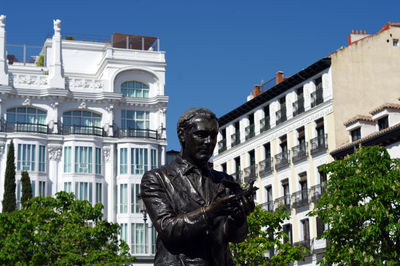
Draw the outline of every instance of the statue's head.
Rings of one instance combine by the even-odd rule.
[[[183,113],[178,120],[177,127],[177,132],[181,147],[182,157],[194,164],[199,165],[207,163],[212,154],[217,141],[218,129],[218,120],[213,112],[205,108],[191,108]]]

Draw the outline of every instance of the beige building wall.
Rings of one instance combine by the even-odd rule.
[[[348,133],[343,123],[349,119],[359,114],[367,114],[372,108],[387,102],[397,103],[400,96],[400,41],[397,46],[394,45],[395,41],[400,39],[400,27],[393,27],[385,31],[370,36],[347,47],[341,49],[331,55],[332,63],[333,103],[335,118],[336,145],[339,146],[348,142]]]

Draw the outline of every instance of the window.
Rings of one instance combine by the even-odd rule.
[[[286,113],[286,100],[285,96],[279,99],[280,107],[280,111],[279,109],[276,113],[276,125],[277,125],[287,120]]]
[[[303,219],[305,220],[301,220],[302,225],[303,229],[303,240],[306,241],[310,239],[309,222],[309,220],[307,219]]]
[[[76,148],[75,146],[75,173],[92,173],[92,147],[77,146]]]
[[[64,133],[71,134],[97,135],[102,135],[101,120],[101,115],[92,112],[86,111],[82,111],[69,111],[63,113],[63,129]]]
[[[352,141],[355,141],[361,138],[361,128],[358,128],[351,131],[351,137]]]
[[[393,39],[393,46],[397,47],[398,45],[399,47],[399,39]]]
[[[127,244],[128,240],[128,224],[124,223],[122,224],[120,224],[121,230],[120,228],[121,232],[121,240],[125,241]]]
[[[138,254],[144,254],[148,253],[148,234],[147,229],[144,224],[140,223],[132,223],[131,226],[131,243],[132,247],[131,249],[133,253]]]
[[[71,153],[72,147],[64,147],[64,172],[66,173],[70,173],[72,170],[72,162]]]
[[[44,145],[40,145],[39,148],[39,172],[45,172],[45,155],[46,157],[45,147]]]
[[[234,159],[235,163],[235,173],[239,174],[241,170],[240,158],[239,156]]]
[[[32,197],[33,199],[36,195],[36,191],[35,188],[36,190],[35,181],[33,180],[31,181],[32,193]]]
[[[128,207],[128,198],[127,194],[128,190],[127,189],[128,185],[126,184],[120,184],[120,213],[127,213]]]
[[[157,158],[157,150],[155,149],[151,149],[151,169],[156,169],[158,167]]]
[[[156,231],[154,227],[151,228],[152,240],[151,238],[152,244],[151,242],[152,246],[151,244],[152,248],[152,254],[155,254],[156,250],[156,243],[157,235]]]
[[[144,137],[148,135],[149,123],[150,125],[149,118],[149,112],[142,111],[122,110],[121,111],[121,134],[124,135],[134,137]]]
[[[303,91],[303,87],[296,89],[297,100],[293,103],[293,117],[303,112],[304,112],[304,100]]]
[[[255,133],[254,126],[254,113],[251,113],[248,117],[249,123],[249,127],[248,125],[245,129],[246,139],[247,140],[251,138],[254,137]]]
[[[101,174],[101,148],[95,148],[95,164],[96,174]]]
[[[71,182],[64,182],[64,191],[70,193],[71,191]]]
[[[284,242],[285,243],[289,242],[291,244],[293,243],[292,232],[292,225],[290,224],[286,224],[284,225],[283,226],[283,232],[287,234],[288,235],[288,239],[285,239]]]
[[[7,109],[6,124],[7,131],[28,132],[36,132],[47,133],[46,116],[46,112],[35,108],[27,107],[19,107],[17,108]]]
[[[386,116],[384,117],[379,119],[378,122],[378,126],[379,130],[382,130],[388,128],[389,126],[388,116]]]
[[[263,145],[264,147],[265,160],[266,159],[270,159],[271,157],[271,150],[270,143],[267,143]]]
[[[289,205],[290,207],[290,195],[288,179],[286,179],[282,181],[282,185],[284,200],[284,205],[288,207]]]
[[[317,237],[321,236],[325,230],[325,226],[321,218],[317,217],[316,219],[317,233]]]
[[[120,174],[127,174],[127,148],[121,148],[120,151]]]
[[[222,163],[221,166],[222,172],[226,173],[227,171],[227,164],[226,163]]]
[[[21,182],[19,181],[17,181],[17,184],[16,189],[17,187],[16,200],[17,208],[18,210],[21,209]]]
[[[131,174],[142,174],[146,171],[148,170],[148,150],[143,148],[131,148]]]
[[[28,144],[18,144],[17,166],[17,170],[34,171],[35,171],[35,163],[36,145]]]
[[[237,121],[234,123],[235,133],[231,135],[231,145],[232,147],[236,145],[240,144],[240,125],[239,121]]]
[[[316,88],[315,92],[311,93],[311,107],[314,107],[322,103],[323,101],[323,92],[322,77],[318,77],[318,78],[314,80],[315,86]]]
[[[149,86],[141,82],[135,81],[127,81],[121,84],[121,93],[126,97],[146,98],[149,97]]]
[[[75,197],[79,200],[88,200],[91,204],[92,202],[92,183],[86,182],[75,182]]]
[[[45,197],[46,195],[46,182],[44,181],[39,181],[39,196],[41,196]]]
[[[96,183],[96,194],[95,203],[102,203],[102,183]]]
[[[267,105],[263,107],[264,115],[264,119],[263,117],[260,121],[260,131],[263,132],[269,129],[270,129],[270,114],[269,105]]]
[[[131,184],[131,213],[140,213],[139,203],[140,185],[141,184]]]
[[[269,186],[265,187],[266,204],[266,210],[269,211],[273,211],[273,207],[274,207],[273,201],[272,186]]]

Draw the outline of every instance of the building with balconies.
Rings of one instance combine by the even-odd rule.
[[[113,34],[111,40],[100,42],[61,37],[61,21],[54,20],[54,35],[46,40],[36,56],[27,58],[26,45],[20,46],[24,51],[24,58],[14,54],[13,45],[6,43],[5,24],[5,16],[0,16],[0,159],[0,199],[4,192],[4,173],[6,165],[7,146],[12,139],[15,145],[17,196],[18,206],[21,195],[21,170],[29,171],[34,196],[40,195],[47,196],[62,190],[75,193],[76,198],[88,201],[93,204],[100,203],[104,204],[104,218],[121,225],[121,237],[131,247],[131,253],[137,257],[137,262],[151,266],[155,250],[155,232],[151,225],[144,222],[138,200],[141,177],[145,171],[158,167],[165,163],[166,142],[165,119],[168,97],[164,95],[166,61],[164,52],[160,50],[158,38],[123,34]]]
[[[291,218],[284,223],[283,230],[289,234],[289,240],[295,245],[302,245],[310,248],[311,253],[301,264],[315,265],[322,256],[326,241],[316,239],[322,234],[325,225],[317,218],[307,216],[323,193],[327,177],[319,170],[321,166],[330,162],[334,159],[329,153],[349,142],[349,135],[356,141],[373,132],[377,126],[383,128],[390,123],[379,115],[375,120],[370,117],[365,117],[343,124],[348,120],[361,112],[366,112],[378,105],[395,101],[400,97],[399,90],[400,83],[399,70],[400,48],[397,43],[400,36],[400,24],[388,23],[377,34],[361,36],[357,33],[349,35],[349,45],[310,65],[290,77],[284,77],[281,71],[277,72],[275,78],[260,85],[254,86],[252,94],[248,97],[248,101],[219,118],[220,132],[218,136],[219,146],[215,150],[213,161],[215,169],[226,171],[237,179],[245,183],[255,179],[255,185],[259,187],[255,200],[261,204],[264,210],[272,211],[280,205],[290,210]],[[354,147],[348,145],[341,148],[350,150]]]

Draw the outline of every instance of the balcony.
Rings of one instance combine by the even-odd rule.
[[[240,184],[242,184],[242,172],[240,171],[235,173],[230,174],[234,179],[234,180]]]
[[[266,159],[260,162],[260,176],[265,176],[272,172],[272,167],[273,163],[272,162],[272,158],[266,158]]]
[[[62,129],[61,131],[63,135],[86,135],[103,136],[105,135],[104,132],[103,128],[94,126],[71,125],[70,125],[62,125]]]
[[[126,137],[137,138],[144,138],[157,139],[161,139],[161,135],[155,130],[145,129],[120,129],[119,132],[118,136],[122,138],[128,138]]]
[[[276,125],[280,124],[286,121],[287,120],[286,113],[286,108],[281,108],[281,110],[277,111],[276,114]]]
[[[218,142],[218,153],[222,153],[223,152],[227,149],[226,140],[227,139],[224,139]]]
[[[309,197],[308,190],[301,190],[292,194],[293,205],[292,203],[293,208],[298,208],[303,207],[308,205],[308,201]]]
[[[322,134],[324,135],[320,135],[312,139],[311,140],[311,154],[313,154],[321,152],[327,150],[327,134]]]
[[[292,160],[294,161],[292,162],[296,162],[306,158],[307,156],[307,146],[305,142],[302,143],[292,148],[293,156]]]
[[[305,248],[310,249],[310,239],[306,239],[298,242],[293,243],[293,246],[298,246],[307,247]]]
[[[276,169],[278,169],[287,166],[289,163],[289,159],[288,152],[286,151],[280,153],[275,155],[276,164],[275,165]]]
[[[260,132],[263,132],[269,130],[271,128],[270,123],[270,119],[269,117],[265,117],[265,118],[260,119]]]
[[[315,92],[311,93],[311,106],[312,108],[322,103],[323,101],[323,91],[322,86],[321,88],[317,88]]]
[[[293,117],[294,117],[304,112],[304,100],[303,96],[299,96],[297,101],[293,103]]]
[[[245,139],[248,140],[255,136],[254,124],[253,124],[249,125],[249,126],[245,128]]]
[[[240,144],[240,134],[239,132],[235,132],[235,133],[231,135],[231,146],[233,147],[239,144]]]
[[[314,202],[318,201],[321,197],[322,193],[326,192],[325,191],[325,187],[323,185],[319,184],[314,186],[313,185],[310,190],[311,201]]]
[[[243,174],[243,178],[245,183],[248,184],[256,180],[257,176],[257,167],[256,165],[252,165],[244,169]]]
[[[275,203],[277,207],[282,206],[284,206],[288,211],[290,208],[291,202],[291,198],[289,194],[286,195],[276,199],[275,202]]]
[[[261,206],[262,210],[272,212],[274,211],[274,201],[267,201],[269,202],[264,202]]]
[[[10,122],[5,121],[4,130],[6,132],[18,132],[37,133],[42,133],[46,134],[50,131],[48,131],[48,127],[46,124],[32,123],[11,122]]]

